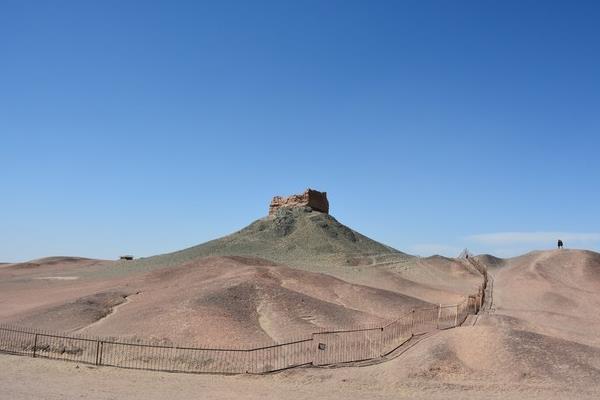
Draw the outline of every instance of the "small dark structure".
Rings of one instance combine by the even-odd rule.
[[[129,260],[127,261],[133,260],[134,257],[131,255],[122,255],[121,257],[120,255],[120,260]]]
[[[557,244],[558,248],[558,249],[562,249],[563,248],[563,244],[562,240],[559,239]]]

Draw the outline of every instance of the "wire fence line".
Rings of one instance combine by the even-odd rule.
[[[340,330],[320,330],[303,339],[263,347],[230,349],[169,346],[93,337],[82,335],[66,335],[37,329],[0,325],[0,352],[44,358],[65,360],[94,365],[149,370],[176,372],[229,374],[259,374],[307,365],[319,366],[362,361],[380,358],[393,352],[413,336],[437,330],[460,326],[470,314],[477,314],[483,304],[487,279],[487,268],[469,255],[465,259],[482,274],[484,279],[476,294],[469,296],[461,303],[414,310],[383,326]]]

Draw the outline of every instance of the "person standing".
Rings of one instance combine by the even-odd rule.
[[[562,240],[559,239],[557,245],[558,245],[558,249],[562,249],[563,248],[563,244]]]

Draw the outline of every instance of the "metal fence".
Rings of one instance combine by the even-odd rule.
[[[253,374],[272,372],[304,365],[318,366],[370,360],[390,354],[413,336],[441,329],[447,329],[461,325],[469,314],[477,314],[482,306],[487,282],[487,269],[472,257],[467,257],[468,261],[483,274],[484,280],[477,293],[469,297],[461,303],[414,310],[383,326],[343,330],[323,330],[303,339],[263,347],[230,349],[222,348],[202,348],[159,345],[76,335],[69,336],[37,329],[0,325],[0,351],[15,354],[72,361],[81,363],[138,369],[176,372],[238,374],[246,373]]]

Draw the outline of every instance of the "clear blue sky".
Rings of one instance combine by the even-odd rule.
[[[463,248],[506,255],[552,246],[560,233],[568,246],[600,249],[600,7],[597,2],[456,1],[242,1],[238,2],[4,1],[0,7],[0,261],[17,261],[52,255],[73,255],[114,258],[123,253],[145,256],[187,247],[231,232],[266,214],[271,195],[296,193],[309,186],[329,193],[332,214],[348,226],[404,251],[424,255],[439,252],[453,256]]]

